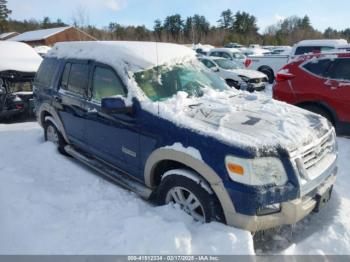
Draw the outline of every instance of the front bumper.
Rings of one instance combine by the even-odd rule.
[[[309,193],[299,198],[286,202],[281,203],[281,211],[277,213],[261,216],[254,215],[254,216],[245,215],[237,213],[231,215],[236,217],[233,220],[233,226],[247,230],[251,232],[254,232],[267,229],[272,228],[283,225],[294,224],[302,219],[312,212],[315,208],[317,203],[316,199],[317,193],[327,191],[334,184],[337,172],[337,167],[335,166],[331,171],[329,170],[320,176],[325,178],[322,182]]]
[[[242,83],[240,89],[242,90],[246,90],[251,92],[254,91],[261,91],[265,89],[268,84],[264,82],[260,82],[262,83]]]

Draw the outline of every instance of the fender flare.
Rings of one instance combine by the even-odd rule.
[[[223,183],[222,179],[218,176],[214,170],[202,161],[186,153],[181,151],[177,151],[173,149],[165,148],[159,148],[152,153],[147,159],[144,171],[144,175],[145,183],[149,188],[153,188],[156,186],[155,181],[155,169],[158,163],[165,160],[169,160],[178,162],[184,165],[189,167],[195,171],[206,180],[212,190],[215,194],[219,201],[223,210],[226,222],[229,225],[237,225],[237,216],[235,216],[236,212],[232,201]]]

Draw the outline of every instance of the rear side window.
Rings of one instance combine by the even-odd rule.
[[[309,62],[303,65],[303,69],[304,67],[305,69],[313,74],[320,76],[325,76],[326,73],[331,63],[331,60],[329,59],[322,59],[320,60],[314,61],[312,60]]]
[[[35,82],[36,85],[46,88],[52,88],[52,84],[57,68],[59,64],[58,60],[55,58],[48,58],[44,59],[40,66],[40,67],[36,75]]]
[[[336,59],[334,63],[330,69],[328,74],[327,75],[328,78],[339,80],[345,80],[349,81],[350,79],[350,59],[348,58],[346,59]]]
[[[85,64],[75,63],[67,63],[65,66],[62,76],[61,81],[61,88],[78,95],[81,96],[85,96],[87,90],[89,78],[89,65]]]
[[[93,78],[92,95],[92,99],[96,101],[102,101],[100,100],[105,97],[118,96],[116,95],[126,96],[126,93],[123,85],[121,81],[114,71],[110,69],[105,67],[101,67],[97,66],[94,71]]]
[[[316,53],[331,50],[335,48],[328,46],[300,46],[296,48],[295,55],[301,55],[311,53]]]

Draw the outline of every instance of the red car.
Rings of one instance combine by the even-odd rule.
[[[273,98],[279,100],[295,105],[319,114],[327,118],[336,128],[338,134],[350,135],[350,53],[339,53],[335,54],[319,54],[305,55],[283,67],[276,75],[276,80],[273,87]]]

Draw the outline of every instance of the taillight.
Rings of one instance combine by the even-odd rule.
[[[252,60],[247,58],[244,63],[245,67],[247,68],[252,64]]]
[[[281,82],[293,79],[295,76],[293,74],[289,73],[277,73],[276,78],[275,77],[276,82]]]

